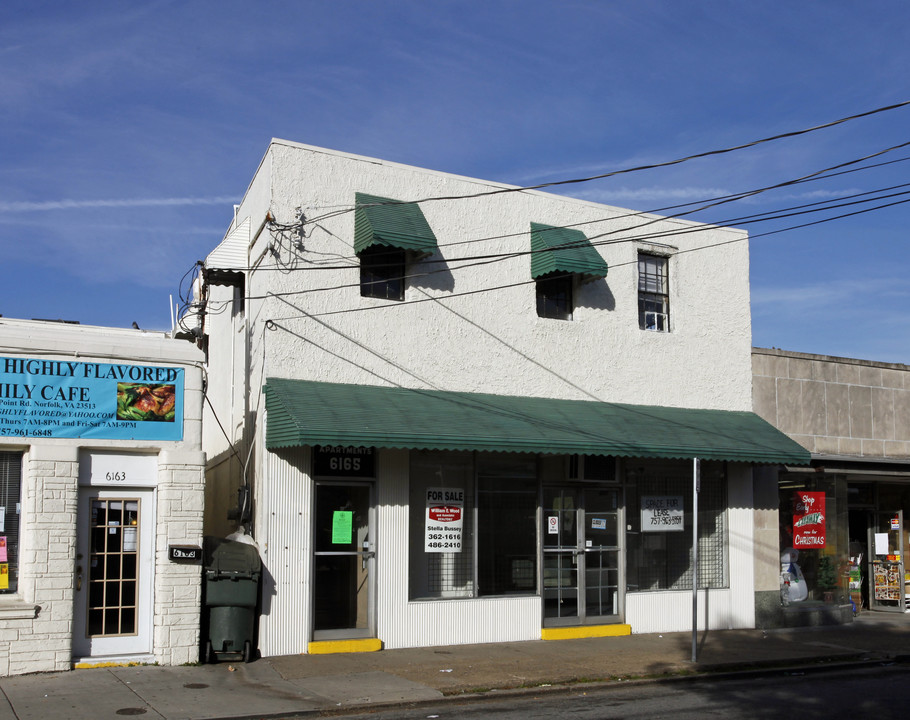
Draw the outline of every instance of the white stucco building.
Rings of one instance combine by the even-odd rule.
[[[172,561],[170,548],[199,546],[202,541],[204,456],[201,450],[202,354],[193,344],[151,332],[0,318],[0,675],[61,670],[107,662],[155,662],[170,666],[198,660],[200,607],[200,562]]]
[[[657,217],[588,202],[276,140],[272,141],[223,239],[206,260],[198,314],[189,318],[207,337],[210,408],[206,407],[204,446],[208,455],[207,532],[226,533],[228,510],[248,524],[261,549],[265,571],[258,643],[263,655],[681,630],[690,628],[692,605],[693,458],[702,461],[698,504],[700,624],[716,629],[754,625],[753,465],[806,462],[807,453],[752,412],[748,240],[743,231]]]

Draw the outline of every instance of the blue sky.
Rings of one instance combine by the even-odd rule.
[[[180,278],[218,243],[272,136],[439,170],[520,185],[592,175],[731,146],[910,100],[910,4],[895,1],[859,3],[846,0],[791,3],[529,0],[253,2],[193,0],[125,3],[6,0],[0,7],[0,247],[4,266],[0,313],[8,317],[68,319],[88,324],[169,329],[169,294],[177,298]],[[754,345],[910,364],[910,203],[765,237],[767,232],[865,207],[749,224],[753,310]],[[910,107],[743,151],[564,188],[556,191],[641,211],[774,185],[910,141]],[[791,187],[698,213],[695,219],[740,225],[731,219],[910,183],[910,147],[880,157],[890,165]]]

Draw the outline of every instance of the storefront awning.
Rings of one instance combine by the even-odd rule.
[[[360,193],[356,193],[354,249],[357,254],[374,245],[379,245],[409,251],[420,257],[431,255],[437,248],[437,241],[419,206],[415,203],[404,203],[392,199]]]
[[[266,446],[270,449],[307,445],[349,445],[393,448],[606,455],[659,458],[696,458],[766,464],[809,464],[810,453],[752,412],[671,408],[584,401],[379,387],[269,378],[265,386],[267,417]]]
[[[555,272],[568,273],[578,275],[584,283],[607,277],[608,268],[607,264],[580,230],[546,225],[531,222],[531,272],[533,279]]]

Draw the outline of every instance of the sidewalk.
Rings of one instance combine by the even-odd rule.
[[[767,631],[755,630],[712,631],[699,633],[698,662],[691,663],[692,633],[655,634],[581,640],[543,641],[413,649],[338,655],[302,655],[266,658],[249,664],[235,663],[171,668],[151,666],[102,668],[0,679],[0,720],[93,720],[131,716],[174,719],[256,718],[439,700],[447,696],[522,689],[540,690],[568,684],[625,682],[629,680],[748,670],[805,669],[832,662],[869,662],[910,658],[910,614],[864,613],[849,625]]]

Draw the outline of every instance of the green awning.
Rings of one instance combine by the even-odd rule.
[[[307,445],[349,445],[391,448],[609,455],[632,457],[713,459],[763,464],[809,464],[809,452],[752,412],[672,408],[585,401],[380,387],[268,378],[265,387],[267,418],[266,447],[270,449]]]
[[[531,222],[531,274],[534,279],[555,272],[577,274],[584,283],[607,277],[608,268],[607,264],[580,230],[547,225]]]
[[[374,245],[380,245],[409,251],[420,257],[431,255],[437,248],[437,241],[418,204],[414,203],[402,203],[392,199],[360,193],[356,193],[354,249],[357,254]]]

